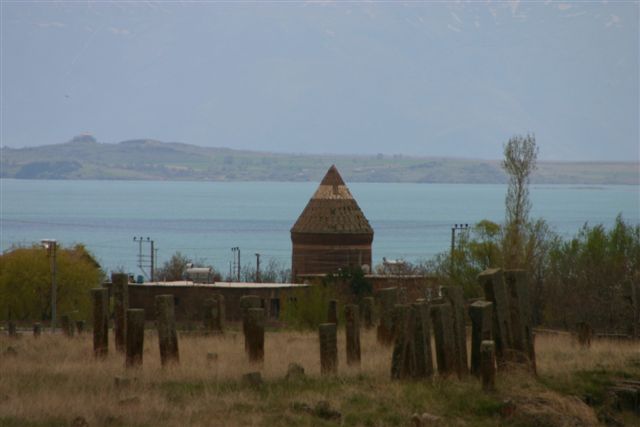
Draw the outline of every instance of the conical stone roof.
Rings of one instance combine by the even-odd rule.
[[[333,164],[327,172],[313,196],[291,229],[291,233],[349,234],[373,234],[373,230],[364,214],[351,194],[335,166]]]

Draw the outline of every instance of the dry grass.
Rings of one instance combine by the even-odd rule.
[[[640,357],[640,347],[637,342],[630,341],[594,340],[590,348],[581,347],[574,338],[567,334],[543,335],[536,337],[536,357],[541,374],[557,376],[568,374],[575,371],[596,369],[619,370],[628,366],[629,360]]]
[[[363,363],[360,369],[345,366],[344,334],[339,337],[340,364],[338,377],[321,378],[319,373],[318,338],[314,333],[279,332],[266,333],[265,366],[250,365],[245,358],[242,335],[231,331],[222,337],[180,336],[180,366],[161,369],[156,334],[149,330],[145,337],[144,368],[126,371],[122,354],[115,353],[112,341],[109,356],[104,360],[93,360],[90,334],[70,339],[45,334],[37,340],[28,335],[14,341],[3,335],[0,340],[0,425],[21,426],[48,426],[71,425],[73,418],[84,417],[90,426],[275,425],[335,425],[336,421],[329,421],[291,408],[294,402],[314,403],[324,399],[342,413],[342,425],[405,425],[413,412],[428,412],[446,417],[447,424],[506,425],[512,423],[499,416],[505,397],[513,397],[531,418],[540,413],[572,414],[585,425],[596,423],[593,411],[575,398],[563,396],[556,391],[572,394],[576,373],[596,370],[616,372],[630,369],[629,360],[640,357],[639,346],[629,343],[596,342],[590,350],[580,349],[568,336],[540,336],[537,340],[539,381],[523,373],[499,376],[499,392],[492,395],[482,393],[476,380],[437,379],[427,382],[393,382],[388,378],[391,350],[376,345],[374,332],[362,332]],[[239,381],[242,374],[259,369],[267,381],[265,385],[256,388]],[[297,381],[286,381],[284,377],[290,362],[297,362],[305,368],[307,378]],[[128,386],[116,386],[114,379],[117,375],[136,379]],[[218,362],[207,362],[207,352],[218,353]],[[17,349],[17,355],[6,355],[8,345]]]

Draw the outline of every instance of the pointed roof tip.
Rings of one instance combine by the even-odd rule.
[[[339,185],[346,185],[334,163],[328,170],[321,182],[320,185],[332,185],[330,186]]]
[[[347,234],[373,234],[373,230],[364,214],[351,194],[336,167],[332,165],[325,175],[318,188],[291,229],[291,233]]]

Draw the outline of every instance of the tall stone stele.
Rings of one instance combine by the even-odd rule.
[[[399,304],[395,306],[395,322],[396,330],[394,347],[392,355],[391,368],[391,379],[402,379],[411,377],[415,371],[415,359],[414,322],[412,316],[411,306],[407,305]]]
[[[113,305],[114,331],[116,351],[125,352],[126,336],[126,312],[129,308],[128,287],[128,275],[124,273],[112,273],[111,278],[112,285]]]
[[[345,330],[346,342],[347,364],[350,365],[359,365],[361,360],[360,330],[359,313],[359,306],[354,304],[349,304],[344,306],[345,320]]]
[[[224,333],[225,313],[225,305],[224,296],[221,294],[215,294],[213,297],[205,299],[203,308],[204,310],[203,321],[205,329],[208,333]]]
[[[465,309],[465,304],[462,287],[460,286],[446,286],[441,289],[446,301],[450,303],[452,308],[454,336],[455,356],[456,357],[455,364],[457,373],[460,378],[469,372],[467,360]]]
[[[438,372],[440,376],[446,376],[458,371],[458,356],[456,352],[453,309],[449,301],[431,305],[431,310],[432,323]]]
[[[175,318],[174,295],[156,295],[155,300],[156,322],[158,333],[159,349],[160,347],[161,364],[164,366],[170,363],[179,363],[179,349]]]
[[[265,310],[262,308],[250,308],[247,310],[246,323],[246,333],[245,340],[247,348],[247,352],[250,362],[257,362],[262,363],[264,360],[264,347],[265,325]]]
[[[105,357],[108,353],[108,334],[109,318],[108,307],[109,303],[108,290],[105,288],[95,288],[91,290],[91,294],[93,314],[93,345],[95,357],[100,358]]]
[[[145,314],[143,309],[127,309],[126,314],[126,330],[125,335],[126,339],[125,352],[125,366],[128,368],[141,367],[143,362],[144,336]]]
[[[338,324],[338,316],[337,309],[338,311],[337,304],[337,300],[330,300],[328,304],[327,323],[333,323]]]
[[[320,359],[321,365],[321,374],[324,375],[336,374],[338,366],[337,330],[336,324],[332,323],[319,324]]]
[[[249,353],[248,321],[249,310],[253,308],[261,308],[261,301],[260,297],[253,295],[245,295],[240,298],[240,307],[242,319],[242,324],[244,339],[244,344],[245,352]]]
[[[469,313],[472,324],[471,355],[471,373],[477,376],[481,376],[481,343],[486,340],[492,342],[493,314],[493,303],[489,301],[476,301],[469,306]]]
[[[352,267],[371,266],[372,254],[371,248],[374,232],[367,219],[350,192],[335,166],[331,166],[314,194],[291,229],[292,251],[292,278],[294,282],[299,275],[336,273],[341,268]]]

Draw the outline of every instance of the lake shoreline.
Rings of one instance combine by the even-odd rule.
[[[0,209],[1,245],[3,252],[15,244],[29,245],[53,237],[65,245],[84,243],[105,269],[120,269],[137,272],[138,245],[133,240],[134,236],[154,239],[159,265],[177,251],[226,272],[232,259],[231,247],[241,247],[243,266],[255,267],[254,253],[261,253],[263,263],[273,260],[288,268],[291,261],[290,229],[317,187],[317,182],[255,182],[34,180],[1,179],[2,203]],[[501,224],[504,220],[505,184],[431,184],[363,183],[347,181],[347,185],[374,229],[373,264],[379,263],[383,258],[415,261],[427,259],[450,248],[450,228],[455,223],[474,224],[485,219]],[[640,223],[640,196],[636,186],[532,184],[530,188],[532,204],[531,218],[544,218],[564,239],[574,236],[585,223],[612,225],[618,213],[631,223]]]

